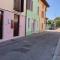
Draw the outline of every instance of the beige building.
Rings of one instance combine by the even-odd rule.
[[[40,25],[40,32],[41,32],[45,31],[46,25],[46,15],[47,7],[49,7],[49,6],[46,0],[39,0],[39,11],[40,21],[39,25],[40,23],[39,27]]]
[[[15,0],[5,0],[7,1],[3,0],[0,0],[0,10],[5,10],[15,13],[19,14],[19,13],[23,15],[25,15],[26,11],[26,0],[22,0],[24,4],[23,8],[25,9],[23,11],[25,12],[22,12],[22,13],[15,10],[14,7],[14,3],[16,6],[15,1],[18,3],[18,0],[17,1]],[[20,5],[21,5],[21,0],[20,1]],[[21,7],[22,6],[20,6],[20,7]]]

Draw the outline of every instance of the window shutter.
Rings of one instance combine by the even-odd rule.
[[[19,5],[18,7],[19,3],[19,0],[14,0],[14,10],[18,11]]]
[[[30,9],[30,0],[27,0],[27,4],[26,2],[27,6],[26,4],[27,9]]]
[[[19,0],[18,5],[18,11],[21,12],[21,0]]]
[[[14,10],[21,12],[23,12],[24,8],[24,0],[14,0]]]
[[[24,0],[21,0],[21,5],[20,9],[21,7],[21,12],[25,11],[24,10]]]
[[[33,4],[32,0],[27,0],[27,4],[26,2],[27,6],[27,9],[32,10],[33,8]]]
[[[33,10],[33,1],[31,0],[30,5],[30,10]]]

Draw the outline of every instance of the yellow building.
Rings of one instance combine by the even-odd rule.
[[[45,31],[46,25],[46,15],[47,7],[49,7],[49,6],[46,0],[39,0],[39,12],[40,20],[39,25],[40,23],[39,27],[40,25],[40,32],[41,32]]]

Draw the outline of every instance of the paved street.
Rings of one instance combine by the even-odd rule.
[[[56,47],[59,40],[60,33],[58,32],[47,32],[44,34],[37,34],[36,36],[36,34],[33,36],[29,36],[31,37],[17,39],[9,41],[4,43],[0,43],[0,60],[52,60],[53,58]]]

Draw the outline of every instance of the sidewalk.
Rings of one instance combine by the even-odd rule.
[[[21,41],[25,40],[26,41],[32,38],[36,38],[37,37],[45,35],[48,32],[34,33],[25,37],[18,37],[18,38],[10,39],[10,40],[6,40],[5,42],[4,40],[0,40],[0,48],[1,46],[9,45],[19,41],[20,40]],[[26,39],[28,39],[26,40]],[[30,41],[31,41],[31,40]]]
[[[55,53],[53,59],[54,60],[60,60],[60,39],[59,39],[57,47],[55,51]]]
[[[53,30],[45,30],[48,32],[60,32],[60,28]]]

